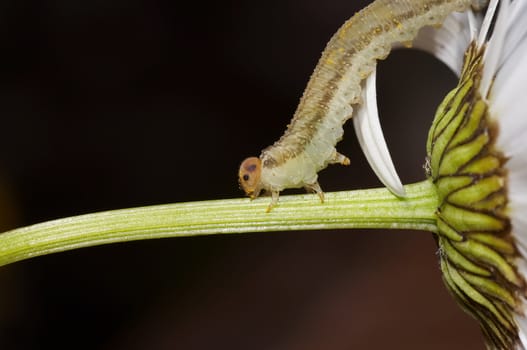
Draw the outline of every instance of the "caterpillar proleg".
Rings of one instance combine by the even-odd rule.
[[[268,211],[277,203],[280,190],[304,187],[308,190],[316,192],[323,202],[323,193],[317,181],[319,171],[331,164],[349,165],[350,159],[336,151],[335,145],[343,137],[343,124],[353,116],[353,107],[361,102],[361,84],[375,68],[377,61],[386,57],[394,44],[399,43],[409,44],[414,39],[421,28],[428,25],[439,26],[448,15],[455,11],[464,11],[472,4],[480,6],[482,0],[376,0],[349,19],[332,37],[326,47],[309,81],[295,113],[284,135],[271,146],[264,149],[259,157],[251,157],[244,160],[239,168],[239,184],[246,194],[252,198],[256,198],[262,190],[271,193],[272,198]]]

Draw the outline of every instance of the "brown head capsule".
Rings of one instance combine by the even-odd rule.
[[[252,199],[256,198],[261,190],[261,184],[260,180],[261,170],[261,162],[259,158],[255,157],[246,158],[241,164],[239,171],[239,183],[243,191]]]

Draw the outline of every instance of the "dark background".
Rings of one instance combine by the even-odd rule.
[[[0,4],[0,113],[3,131],[0,140],[0,209],[3,230],[70,215],[144,205],[242,196],[235,179],[239,162],[278,139],[292,115],[306,83],[328,38],[366,1],[296,0],[196,2],[131,0],[51,1],[3,0]],[[436,256],[437,248],[430,233],[374,230],[267,233],[144,241],[90,248],[32,259],[0,268],[0,349],[480,349],[484,347],[476,324],[459,309],[442,284]],[[455,81],[454,75],[432,58],[417,51],[399,51],[380,64],[379,83],[382,121],[397,167],[405,184],[423,179],[424,145],[435,107]],[[364,160],[350,123],[338,150],[351,157],[352,167],[331,167],[321,173],[320,183],[328,191],[381,186]]]

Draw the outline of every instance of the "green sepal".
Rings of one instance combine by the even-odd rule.
[[[459,272],[464,279],[476,288],[486,294],[494,298],[502,301],[512,308],[516,308],[516,301],[514,297],[508,290],[504,288],[499,284],[492,280],[487,278],[483,278],[461,270]]]
[[[431,155],[430,154],[432,173],[432,177],[437,177],[440,163],[444,159],[442,159],[452,137],[463,120],[463,117],[468,108],[468,104],[464,104],[457,108],[453,108],[450,106],[444,117],[439,122],[436,128],[437,132],[436,136],[432,142]],[[458,105],[466,97],[461,94],[454,99],[453,104]],[[470,88],[471,84],[467,84],[466,89]],[[453,122],[450,124],[445,124],[445,123]]]
[[[455,147],[469,140],[476,132],[479,127],[484,116],[487,108],[486,103],[480,100],[475,102],[471,107],[470,114],[467,118],[463,118],[465,125],[462,126],[450,142],[450,147]]]
[[[448,200],[451,204],[461,206],[466,206],[466,205],[474,207],[478,202],[483,201],[491,194],[498,192],[503,188],[504,184],[503,177],[495,175],[477,181],[472,185],[467,187],[461,188],[448,196]],[[495,206],[487,209],[493,209],[496,205]]]
[[[501,160],[493,155],[490,155],[474,160],[459,171],[461,175],[467,175],[474,174],[474,175],[491,173],[495,171],[500,168],[501,164]]]
[[[512,242],[506,240],[489,233],[473,233],[469,236],[474,240],[480,242],[498,251],[503,254],[509,255],[513,255],[516,251],[516,250]]]
[[[514,349],[519,342],[518,330],[513,316],[523,299],[519,299],[525,287],[525,282],[513,263],[517,257],[517,250],[511,237],[507,195],[506,170],[502,168],[507,159],[494,147],[497,131],[490,117],[486,100],[481,97],[478,90],[482,68],[483,51],[471,44],[467,52],[461,79],[459,85],[449,93],[439,107],[427,140],[427,173],[436,186],[439,202],[436,213],[443,280],[463,308],[480,322],[489,349]]]
[[[466,238],[465,237],[457,231],[451,227],[443,220],[442,220],[440,216],[438,216],[437,221],[438,230],[438,234],[444,236],[450,240],[455,241],[462,241]]]
[[[454,279],[452,278],[448,264],[445,260],[441,260],[441,269],[444,282],[463,310],[479,321],[482,330],[487,339],[494,339],[493,344],[495,348],[499,348],[496,345],[500,344],[507,345],[511,343],[507,336],[508,331],[507,329],[503,330],[503,325],[494,321],[491,316],[491,313],[478,305],[467,295],[464,292],[456,283]]]
[[[463,254],[479,262],[488,266],[491,266],[495,269],[509,282],[517,286],[522,286],[522,279],[518,277],[517,272],[502,255],[491,248],[479,242],[472,240],[468,240],[463,242],[452,242],[452,245]]]
[[[484,148],[489,144],[489,137],[487,133],[482,133],[470,142],[460,145],[452,149],[447,153],[443,154],[438,171],[439,176],[455,175],[462,167],[466,165],[479,154],[481,153]]]
[[[506,228],[506,223],[501,219],[483,212],[475,211],[445,203],[440,208],[438,215],[452,227],[461,233],[473,231],[500,231]]]
[[[443,265],[448,269],[448,273],[452,281],[460,290],[463,293],[471,300],[482,306],[487,310],[491,312],[494,317],[499,320],[500,323],[507,324],[511,324],[511,321],[509,317],[506,317],[500,313],[493,303],[479,291],[471,284],[465,280],[458,270],[454,268],[450,268],[449,264]]]
[[[427,144],[426,149],[429,156],[432,152],[432,147],[434,139],[433,135],[434,135],[438,132],[436,132],[439,122],[442,120],[448,105],[450,105],[453,98],[455,98],[457,94],[457,89],[453,89],[455,90],[450,91],[438,107],[435,114],[433,123],[430,129],[428,138],[427,139]],[[452,114],[453,116],[453,111]]]
[[[474,274],[488,277],[492,275],[492,273],[486,269],[477,265],[465,257],[466,256],[452,246],[452,244],[446,240],[442,240],[443,243],[441,247],[442,253],[446,255],[451,262],[458,267],[463,269]]]
[[[463,188],[471,184],[474,180],[472,176],[449,176],[440,178],[435,182],[437,189],[440,201],[442,202],[445,198],[447,196],[458,189]]]

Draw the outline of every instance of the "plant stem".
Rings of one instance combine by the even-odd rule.
[[[37,256],[85,247],[120,242],[147,239],[201,235],[276,231],[361,228],[412,229],[419,230],[436,231],[435,211],[437,207],[437,195],[433,186],[428,180],[418,183],[406,186],[407,197],[403,199],[398,198],[385,189],[374,189],[326,193],[323,205],[315,195],[281,196],[279,204],[268,214],[265,210],[271,199],[264,197],[251,202],[247,199],[218,200],[162,205],[109,211],[65,218],[16,229],[0,234],[0,266]]]

